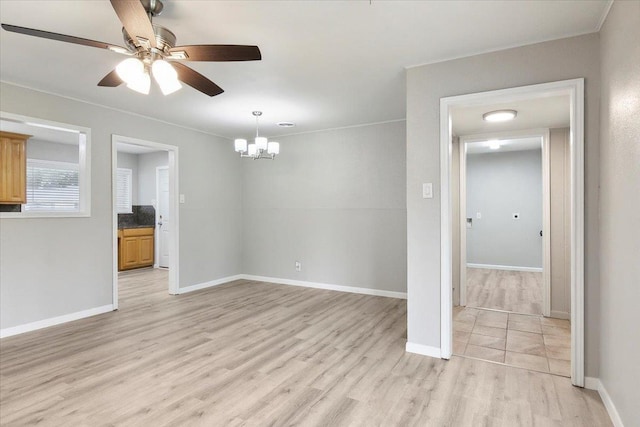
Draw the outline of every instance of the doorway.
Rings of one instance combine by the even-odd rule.
[[[584,386],[584,274],[583,270],[584,250],[584,198],[583,194],[584,180],[584,144],[583,135],[584,79],[571,80],[446,98],[441,98],[441,222],[442,226],[441,263],[441,343],[442,357],[448,358],[452,355],[453,329],[454,275],[459,276],[454,267],[454,232],[456,219],[452,214],[454,197],[452,191],[455,181],[452,176],[455,134],[453,130],[455,109],[471,111],[474,107],[482,109],[530,100],[541,101],[551,97],[565,96],[568,100],[569,130],[567,134],[568,155],[567,159],[569,200],[567,204],[568,230],[567,249],[570,255],[567,263],[570,307],[570,328],[570,366],[568,366],[573,385]],[[513,321],[526,328],[528,323],[537,323],[522,315],[494,309],[476,313],[475,321],[482,317],[480,326],[488,326],[487,322],[508,324]],[[553,323],[556,319],[541,322],[536,326],[551,332],[559,332]],[[540,316],[536,321],[549,318]],[[554,128],[552,124],[543,127]]]
[[[112,135],[112,192],[113,232],[113,300],[114,308],[118,309],[119,291],[119,279],[128,295],[137,291],[129,289],[137,283],[146,283],[144,289],[151,289],[153,283],[164,288],[164,293],[177,294],[179,288],[178,259],[179,255],[178,244],[179,221],[178,216],[178,147],[116,135]]]

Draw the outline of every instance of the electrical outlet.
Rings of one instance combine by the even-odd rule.
[[[301,271],[301,262],[297,261],[295,263],[295,270],[299,272]]]

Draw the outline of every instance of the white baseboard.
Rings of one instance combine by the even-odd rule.
[[[495,265],[467,263],[467,267],[470,268],[491,269],[500,270],[518,271],[529,272],[543,272],[543,268],[532,267],[516,266]]]
[[[270,277],[250,275],[241,275],[242,279],[296,286],[337,291],[344,292],[362,294],[395,298],[402,299],[407,299],[407,294],[404,292],[400,292],[358,287],[321,283]]]
[[[244,279],[244,275],[234,275],[198,284],[185,287],[178,288],[178,294],[182,294],[191,292],[212,287],[224,284],[232,281]]]
[[[616,427],[624,427],[622,420],[611,398],[606,389],[602,383],[599,378],[589,377],[585,377],[585,388],[592,390],[597,390],[610,417],[613,425]]]
[[[90,309],[51,318],[12,327],[6,328],[0,330],[0,338],[4,338],[44,328],[81,319],[108,312],[113,311],[113,304],[101,306]]]
[[[571,317],[570,313],[561,311],[557,311],[553,310],[551,312],[551,316],[549,317],[555,318],[569,320],[571,319]]]
[[[441,358],[441,352],[440,348],[429,346],[419,344],[410,342],[406,342],[406,352],[413,353],[432,357],[437,358]]]
[[[585,375],[584,382],[584,388],[597,391],[600,382],[598,378],[592,377],[586,377]]]

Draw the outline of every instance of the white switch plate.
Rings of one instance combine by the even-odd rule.
[[[476,218],[479,219],[483,218],[482,217],[482,216],[481,212],[477,212],[476,214]]]
[[[179,202],[180,204],[184,204],[185,202],[185,196],[184,194],[180,194],[179,197]]]
[[[423,190],[422,188],[423,194],[423,198],[433,198],[433,190],[432,183],[423,183]]]

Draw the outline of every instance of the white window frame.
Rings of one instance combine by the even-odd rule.
[[[52,121],[0,111],[0,118],[3,119],[39,127],[43,127],[71,132],[78,134],[79,144],[78,180],[80,195],[79,207],[78,211],[59,212],[53,211],[33,211],[11,212],[0,212],[0,218],[54,218],[87,217],[91,217],[91,129],[85,127],[64,123]]]
[[[126,174],[128,178],[128,185],[129,185],[127,197],[128,197],[126,210],[121,210],[119,200],[121,195],[118,192],[118,186],[116,186],[116,206],[118,214],[133,214],[132,208],[133,184],[133,180],[132,169],[126,168],[117,168],[117,181],[119,181],[119,177],[121,173]]]

